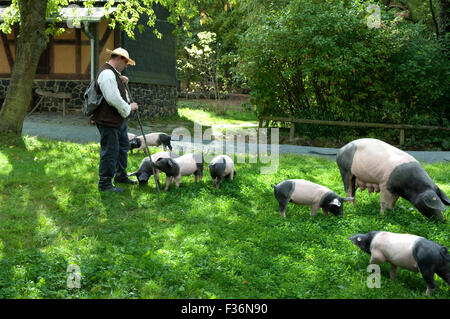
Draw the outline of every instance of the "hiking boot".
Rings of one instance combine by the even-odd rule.
[[[114,179],[114,183],[119,183],[128,184],[132,185],[137,184],[137,181],[132,180],[127,177],[119,179]]]
[[[112,187],[104,188],[99,188],[99,191],[102,192],[107,192],[105,191],[111,192],[120,193],[124,191],[122,188],[111,186]]]

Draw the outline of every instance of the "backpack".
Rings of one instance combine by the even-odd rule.
[[[85,102],[83,106],[83,114],[86,116],[91,116],[94,112],[99,106],[103,99],[103,95],[102,94],[98,94],[96,88],[96,82],[97,81],[93,80],[88,87],[85,92],[84,95]]]

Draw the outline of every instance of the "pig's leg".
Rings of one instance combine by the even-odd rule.
[[[424,272],[423,271],[422,275],[427,285],[426,295],[431,295],[434,293],[436,286],[436,284],[434,280],[434,273],[431,271],[428,270]]]
[[[165,191],[167,191],[169,187],[170,182],[172,177],[166,175],[166,180]]]
[[[158,183],[159,183],[159,170],[155,168],[155,176]]]
[[[319,204],[313,204],[311,208],[311,216],[314,216],[319,208]]]
[[[426,295],[431,295],[433,294],[436,287],[436,282],[435,284],[434,278],[435,268],[433,264],[432,264],[427,260],[418,260],[417,262],[417,266],[422,275],[422,276],[425,281],[427,285]]]
[[[322,207],[323,208],[321,208],[324,215],[324,216],[328,216],[328,211],[326,209]]]
[[[447,283],[450,287],[450,272],[445,272],[445,269],[444,272],[438,271],[436,272],[438,276],[442,278],[443,280],[447,282]]]
[[[385,262],[386,260],[386,259],[383,253],[377,249],[373,249],[371,253],[370,264],[381,264]]]
[[[179,187],[181,178],[181,175],[179,175],[175,178],[175,182],[177,189]],[[173,180],[173,177],[172,178]]]
[[[384,187],[379,188],[381,192],[380,201],[380,212],[383,217],[384,215],[384,211],[387,209],[393,210],[397,201],[399,197],[398,195],[394,194],[389,191]]]
[[[286,217],[285,211],[286,212],[287,205],[289,201],[288,199],[284,198],[277,198],[277,199],[279,203],[279,210],[281,217],[285,217],[284,218]]]
[[[396,265],[392,264],[391,263],[390,274],[390,279],[394,281],[396,280],[398,269]]]
[[[349,180],[347,184],[348,186],[346,190],[346,196],[349,197],[353,197],[354,199],[349,202],[355,205],[356,201],[356,195],[355,197],[356,189],[356,178],[354,175],[350,174],[349,175]]]

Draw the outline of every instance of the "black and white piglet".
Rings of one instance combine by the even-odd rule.
[[[348,239],[362,250],[371,255],[370,264],[381,264],[387,261],[391,264],[390,275],[391,279],[395,280],[397,273],[397,267],[401,267],[417,273],[420,271],[427,285],[426,294],[431,295],[434,291],[436,287],[434,279],[435,273],[443,279],[450,285],[450,259],[447,248],[435,242],[422,237],[410,234],[401,234],[383,231],[373,231],[366,234],[356,234]]]
[[[327,216],[329,211],[336,215],[343,215],[343,202],[353,200],[353,198],[343,198],[339,196],[326,187],[303,179],[292,179],[283,181],[276,185],[271,185],[274,189],[274,194],[279,203],[279,211],[282,217],[286,217],[285,213],[288,201],[300,205],[307,205],[311,206],[311,216],[314,216],[317,210],[321,208],[325,216]]]
[[[234,168],[234,163],[232,159],[227,155],[219,155],[215,157],[212,160],[209,165],[210,174],[213,180],[214,186],[219,189],[220,184],[225,177],[233,180],[234,175],[236,175],[236,172]]]
[[[193,174],[195,175],[195,181],[196,183],[199,177],[201,182],[203,174],[203,166],[204,160],[202,154],[197,154],[189,153],[191,154],[186,154],[174,159],[170,158],[162,158],[154,162],[154,167],[167,174],[166,175],[166,182],[165,191],[167,191],[169,187],[171,181],[175,180],[176,187],[179,187],[181,176],[187,176]]]
[[[176,158],[180,156],[176,153],[168,152],[160,152],[154,154],[151,156],[152,160],[151,162],[149,157],[146,157],[142,160],[138,170],[128,175],[129,176],[136,176],[138,180],[140,185],[144,185],[148,183],[149,177],[153,175],[152,162],[154,163],[158,160],[162,158]],[[156,180],[157,180],[159,184],[159,170],[154,166]]]
[[[168,147],[170,151],[172,151],[171,140],[171,136],[165,133],[160,132],[156,132],[154,133],[146,134],[145,137],[148,146],[158,146],[163,145],[163,149],[165,152]],[[142,135],[134,138],[130,140],[130,151],[134,150],[132,149],[137,149],[137,153],[144,149],[144,152],[146,152],[145,147],[144,137]]]

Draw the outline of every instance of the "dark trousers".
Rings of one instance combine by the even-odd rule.
[[[103,189],[112,187],[112,179],[114,178],[117,180],[123,179],[127,177],[127,159],[129,148],[129,141],[127,133],[127,120],[125,119],[119,128],[108,127],[97,124],[97,127],[100,133],[100,143],[101,149],[100,153],[99,174],[99,180],[98,185],[99,189]]]

